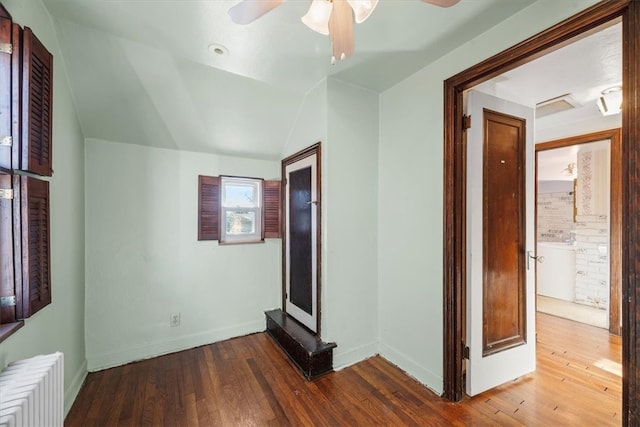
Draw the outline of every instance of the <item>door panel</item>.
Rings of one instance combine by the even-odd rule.
[[[318,332],[318,246],[318,218],[319,200],[318,173],[318,155],[315,153],[286,165],[284,172],[286,181],[285,188],[285,222],[286,226],[285,247],[285,311],[308,328],[314,332]]]
[[[290,227],[290,289],[289,296],[291,303],[303,310],[310,315],[313,315],[312,304],[312,289],[309,285],[312,281],[312,270],[311,266],[312,246],[311,225],[312,221],[311,186],[311,167],[306,167],[290,173],[288,180],[289,184],[288,188]]]
[[[527,270],[526,253],[534,248],[534,207],[533,128],[534,120],[533,109],[515,104],[474,91],[468,93],[467,114],[471,116],[471,127],[467,132],[467,305],[466,344],[469,348],[469,358],[466,364],[466,393],[472,396],[535,370],[535,271]]]
[[[482,117],[484,131],[483,212],[483,357],[526,342],[525,296],[526,286],[524,250],[525,246],[524,223],[524,198],[525,182],[524,178],[525,132],[526,128],[524,120],[485,109]]]

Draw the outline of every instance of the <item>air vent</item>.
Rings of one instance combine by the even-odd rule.
[[[536,104],[536,108],[535,112],[536,118],[540,118],[579,107],[579,105],[575,99],[569,94],[565,94],[560,96],[549,99]]]

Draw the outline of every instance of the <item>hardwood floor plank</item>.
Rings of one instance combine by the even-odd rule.
[[[278,399],[267,381],[260,370],[254,359],[248,359],[247,362],[251,370],[254,377],[257,381],[264,396],[265,396],[274,417],[269,417],[269,421],[278,419],[279,420],[286,420],[287,418],[285,413]]]
[[[621,343],[619,337],[610,336],[605,330],[545,315],[538,315],[538,337],[537,371],[456,404],[444,400],[381,357],[377,356],[310,382],[306,381],[270,337],[263,332],[89,374],[65,422],[67,426],[278,426],[518,426],[545,425],[616,426],[621,424],[621,380],[618,372],[621,361]]]

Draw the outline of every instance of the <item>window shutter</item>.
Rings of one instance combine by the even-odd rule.
[[[219,177],[199,176],[198,179],[198,240],[219,240],[219,215],[220,193],[220,182]]]
[[[53,57],[31,31],[30,27],[25,27],[23,34],[23,78],[22,109],[22,150],[21,169],[43,176],[52,176],[52,96],[53,82],[52,78],[53,64]]]
[[[0,167],[6,171],[11,170],[11,147],[8,143],[6,138],[11,136],[11,101],[12,97],[11,84],[11,62],[14,55],[0,51],[0,81],[2,86],[0,89]],[[0,44],[5,45],[12,45],[12,24],[11,19],[3,8],[0,11]]]
[[[265,238],[281,238],[281,181],[269,181],[265,180],[263,189],[264,199],[264,232]]]
[[[21,134],[21,94],[22,72],[22,29],[19,25],[14,23],[12,30],[12,38],[13,50],[11,68],[11,113],[12,127],[11,168],[15,170],[20,170]]]
[[[12,200],[8,198],[0,197],[0,297],[8,297],[15,296],[15,290],[13,244],[13,213]],[[0,324],[10,323],[16,320],[15,306],[0,307]],[[5,174],[0,174],[0,190],[12,190],[12,179],[11,175]]]
[[[20,198],[21,203],[22,241],[22,317],[28,317],[40,310],[51,302],[49,212],[49,182],[25,176],[20,176],[21,190]]]

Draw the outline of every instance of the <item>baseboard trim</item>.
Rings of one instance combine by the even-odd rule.
[[[400,352],[389,346],[384,344],[380,344],[380,355],[388,361],[402,370],[408,375],[412,377],[424,385],[438,395],[442,395],[443,391],[443,380],[442,376],[436,374],[421,366],[411,359],[407,357]]]
[[[67,387],[64,394],[64,409],[65,419],[68,414],[79,392],[83,385],[85,380],[88,373],[87,365],[87,359],[85,359],[80,367],[76,372],[71,383]]]
[[[357,363],[374,356],[379,353],[379,347],[377,342],[373,342],[345,351],[341,352],[341,347],[338,345],[334,354],[334,370],[340,370]]]
[[[92,356],[88,357],[88,371],[92,372],[106,369],[137,361],[185,350],[204,345],[228,339],[264,331],[264,320],[260,320],[199,333],[156,342],[141,346],[133,347],[120,351]]]

